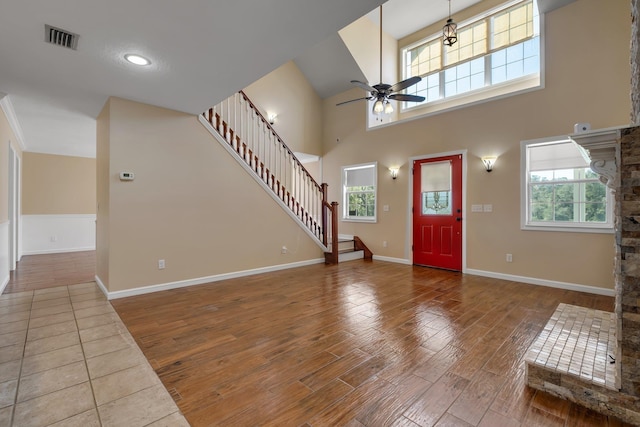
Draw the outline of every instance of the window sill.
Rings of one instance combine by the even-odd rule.
[[[519,79],[492,86],[482,89],[452,97],[431,102],[427,104],[402,109],[398,115],[386,122],[378,122],[373,119],[371,113],[367,115],[367,129],[370,130],[389,126],[404,122],[427,117],[451,111],[501,99],[541,89],[544,89],[542,74],[534,74]]]
[[[526,231],[541,231],[564,232],[588,233],[601,234],[613,234],[615,229],[611,226],[595,227],[566,226],[535,225],[525,225],[521,226],[521,230]]]
[[[363,219],[355,218],[341,218],[342,222],[348,222],[367,223],[375,223],[377,222],[377,218],[366,218],[368,219],[362,218]]]

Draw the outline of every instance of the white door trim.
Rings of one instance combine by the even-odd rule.
[[[8,206],[9,228],[9,270],[12,271],[16,269],[16,264],[18,260],[18,245],[19,237],[18,233],[19,213],[19,186],[20,182],[19,163],[19,159],[10,143],[9,145],[9,177]]]

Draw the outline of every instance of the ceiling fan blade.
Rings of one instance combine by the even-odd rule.
[[[376,89],[375,89],[367,84],[356,80],[351,80],[350,82],[354,85],[359,87],[369,92],[376,92]]]
[[[419,102],[423,102],[426,98],[422,96],[403,94],[392,94],[387,98],[398,101]]]
[[[415,84],[421,81],[421,77],[417,76],[413,76],[415,77],[412,77],[397,83],[392,86],[391,85],[390,91],[392,92],[396,92],[402,90]]]
[[[346,101],[336,104],[336,106],[339,106],[353,102],[364,100],[370,100],[374,98],[372,97],[365,97],[361,98],[355,99],[347,101]]]

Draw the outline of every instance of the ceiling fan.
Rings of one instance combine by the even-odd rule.
[[[382,5],[379,6],[380,14],[380,34],[379,38],[380,56],[380,83],[371,86],[366,83],[356,80],[350,80],[352,84],[365,90],[371,94],[368,96],[347,101],[336,104],[338,106],[357,101],[364,100],[375,100],[373,107],[374,114],[379,114],[384,113],[389,114],[393,112],[393,107],[389,100],[412,102],[421,102],[425,100],[425,97],[421,96],[395,93],[416,84],[421,81],[421,77],[417,76],[412,77],[397,83],[393,85],[382,83]]]

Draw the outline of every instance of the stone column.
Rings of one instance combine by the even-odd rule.
[[[621,185],[617,196],[620,212],[620,229],[616,236],[616,241],[619,253],[619,266],[617,282],[616,310],[622,327],[618,330],[619,351],[616,363],[620,363],[621,389],[623,393],[638,397],[640,396],[640,127],[634,127],[621,130],[620,152],[621,156],[620,173]]]
[[[631,66],[631,102],[632,106],[631,117],[631,125],[640,125],[640,0],[631,0],[631,17],[632,21],[630,51],[631,50],[630,58]]]

